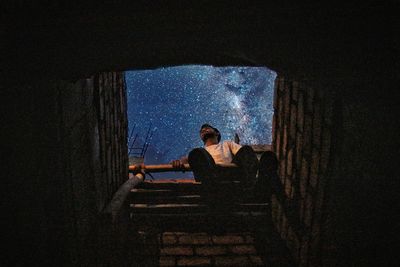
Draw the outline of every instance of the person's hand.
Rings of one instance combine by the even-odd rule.
[[[173,160],[171,163],[173,167],[173,168],[178,169],[183,169],[184,167],[184,165],[181,160]]]
[[[133,171],[133,175],[139,178],[144,180],[145,178],[145,170],[144,172],[145,167],[143,166],[146,166],[142,163],[143,164],[139,164],[135,165],[135,169]]]

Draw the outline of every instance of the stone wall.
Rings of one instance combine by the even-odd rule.
[[[98,247],[100,243],[98,232],[99,215],[116,190],[127,178],[127,130],[125,89],[123,73],[109,72],[74,81],[35,81],[28,85],[20,85],[16,82],[5,90],[6,108],[14,112],[7,115],[6,126],[3,132],[9,143],[4,147],[5,157],[10,163],[4,174],[5,188],[1,208],[3,212],[2,221],[11,222],[3,229],[7,235],[2,239],[7,240],[10,251],[4,253],[6,266],[34,266],[36,262],[48,266],[65,266],[88,265],[98,258]]]
[[[353,5],[321,5],[298,3],[288,5],[280,2],[274,5],[248,5],[248,1],[227,2],[211,1],[207,4],[177,1],[149,6],[145,1],[133,1],[123,9],[113,3],[93,6],[49,4],[34,3],[20,6],[19,1],[4,1],[6,6],[2,22],[5,26],[1,88],[2,154],[2,182],[1,221],[6,223],[1,229],[7,234],[1,238],[6,243],[2,254],[9,266],[31,266],[35,263],[52,266],[68,265],[68,248],[74,249],[75,244],[67,241],[69,235],[76,236],[73,225],[69,228],[64,225],[66,221],[74,222],[69,204],[72,196],[69,191],[73,184],[66,174],[70,169],[64,166],[66,146],[75,144],[60,138],[63,132],[57,107],[57,88],[60,80],[79,80],[101,71],[138,69],[189,64],[202,64],[223,66],[242,65],[267,66],[285,77],[305,77],[331,86],[340,99],[339,105],[335,105],[332,146],[335,164],[330,182],[334,182],[334,190],[330,195],[328,212],[334,211],[334,235],[340,247],[336,258],[342,262],[341,266],[364,266],[366,262],[377,261],[376,266],[398,266],[387,262],[397,260],[395,236],[398,231],[397,221],[392,219],[398,214],[398,163],[398,128],[398,64],[394,64],[399,45],[393,39],[393,15],[398,6],[392,3]],[[286,229],[282,213],[298,209],[289,209],[284,206],[291,198],[285,197],[274,215],[280,228]],[[299,196],[300,180],[294,176],[286,175],[294,181],[291,191]],[[80,159],[88,164],[94,159],[82,148]],[[106,201],[101,198],[89,211],[94,211]],[[315,204],[311,188],[307,185],[310,204]],[[318,176],[317,189],[326,177]],[[304,243],[310,232],[305,233],[300,241]],[[89,151],[90,143],[79,142]],[[301,158],[293,151],[294,162]],[[293,197],[295,203],[300,206],[299,197]],[[292,235],[284,229],[283,235]],[[90,126],[88,133],[97,128]],[[86,131],[83,125],[78,132]],[[312,211],[311,221],[316,221]],[[302,254],[307,255],[306,245]],[[291,227],[302,224],[290,223]]]
[[[316,259],[321,259],[316,254],[321,252],[321,232],[326,214],[322,214],[326,200],[326,195],[328,180],[327,171],[330,161],[333,98],[331,94],[322,90],[318,90],[305,81],[298,82],[289,80],[279,76],[275,82],[273,132],[273,149],[276,153],[279,161],[279,168],[278,172],[280,179],[282,192],[275,192],[272,197],[272,216],[278,231],[286,242],[294,257],[298,262],[300,266],[320,266],[320,262],[315,262]]]
[[[123,73],[109,72],[99,74],[73,84],[67,83],[61,85],[58,89],[59,98],[58,105],[62,118],[59,125],[60,131],[64,132],[62,141],[65,145],[64,149],[65,181],[71,185],[65,194],[68,207],[72,216],[67,225],[73,225],[73,231],[77,234],[73,238],[75,252],[71,252],[75,259],[75,264],[91,264],[102,258],[98,251],[93,249],[102,242],[98,232],[99,216],[121,184],[125,182],[128,176],[127,169],[128,164],[127,153],[127,137],[126,94]],[[91,254],[94,258],[87,257]]]
[[[127,170],[128,163],[127,152],[127,128],[128,130],[126,92],[124,74],[115,72],[100,73],[94,77],[94,104],[96,111],[98,126],[99,155],[100,157],[99,166],[101,178],[96,185],[98,196],[99,207],[103,207],[111,200],[112,194],[116,192],[118,188],[128,177]]]

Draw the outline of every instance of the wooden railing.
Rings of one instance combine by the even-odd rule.
[[[130,165],[129,168],[129,173],[133,173],[139,170],[143,170],[145,172],[164,172],[183,171],[191,171],[191,168],[189,164],[184,164],[183,167],[179,168],[174,168],[172,164],[149,165],[142,165],[139,164],[135,165]],[[217,167],[226,168],[238,168],[237,164],[231,163],[226,163],[222,164],[217,164],[216,163]]]

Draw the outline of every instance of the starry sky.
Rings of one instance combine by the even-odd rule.
[[[239,136],[241,144],[266,144],[271,142],[272,117],[273,113],[273,90],[276,73],[264,67],[220,67],[193,65],[162,68],[152,70],[128,71],[125,74],[127,84],[128,106],[129,134],[138,135],[134,147],[142,147],[149,129],[151,136],[145,158],[145,164],[164,164],[188,154],[192,148],[203,146],[199,136],[199,130],[202,124],[208,123],[219,129],[223,140],[233,140],[235,133]],[[182,175],[169,173],[169,178],[178,178]],[[191,176],[185,173],[185,177]]]

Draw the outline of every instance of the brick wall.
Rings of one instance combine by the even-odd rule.
[[[58,88],[58,108],[61,118],[59,122],[59,130],[62,134],[65,152],[68,159],[64,161],[69,163],[67,167],[76,181],[85,180],[86,175],[82,175],[84,171],[95,178],[90,178],[95,195],[97,210],[101,211],[110,200],[113,194],[127,178],[127,140],[126,94],[123,73],[107,72],[73,83],[62,82]],[[79,185],[73,188],[79,191]],[[88,197],[81,195],[83,199]]]
[[[24,84],[17,80],[13,80],[4,92],[6,112],[1,113],[6,120],[3,133],[7,138],[7,145],[2,149],[7,155],[1,159],[9,159],[8,169],[3,174],[5,183],[2,206],[4,221],[9,222],[3,230],[7,235],[2,239],[9,240],[8,250],[3,253],[6,257],[3,266],[34,266],[38,264],[52,266],[99,266],[99,248],[103,232],[99,228],[99,215],[116,190],[127,178],[127,129],[125,89],[123,73],[109,72],[85,78],[72,80],[50,79],[36,79]]]
[[[70,255],[66,262],[70,261],[73,265],[83,265],[95,262],[98,257],[95,249],[99,236],[96,232],[99,222],[99,215],[111,199],[117,189],[128,178],[126,98],[124,79],[123,73],[107,72],[74,82],[60,81],[56,83],[55,98],[55,106],[49,106],[49,111],[57,122],[56,127],[57,138],[53,138],[54,144],[58,149],[56,173],[53,173],[52,182],[46,186],[50,192],[48,197],[59,207],[60,213],[53,212],[58,209],[53,207],[47,216],[51,217],[58,217],[58,231],[62,231],[60,241],[69,244],[66,254]]]
[[[156,235],[153,239],[145,238],[140,241],[145,243],[147,249],[144,251],[140,251],[140,255],[146,254],[147,259],[157,259],[157,262],[153,262],[154,265],[165,266],[264,266],[264,262],[261,256],[257,252],[255,246],[255,238],[253,234],[248,232],[216,234],[212,234],[204,232],[164,232]],[[149,264],[149,262],[142,262],[143,265]]]
[[[327,173],[330,157],[332,121],[333,98],[331,94],[322,90],[318,90],[305,81],[300,82],[288,80],[282,77],[277,77],[275,84],[273,130],[273,149],[276,153],[279,161],[279,168],[278,172],[283,192],[276,192],[272,197],[272,217],[278,231],[300,266],[320,266],[319,259],[322,246],[321,231],[324,227],[326,215],[322,213],[323,207],[326,202],[326,194],[328,182]]]
[[[101,179],[97,184],[98,200],[101,204],[100,207],[104,207],[121,184],[126,181],[128,176],[127,169],[128,163],[127,152],[127,129],[128,125],[127,118],[127,107],[126,92],[124,74],[115,72],[100,73],[94,77],[94,105],[96,108],[96,113],[98,122],[99,154],[100,158],[99,167]]]

